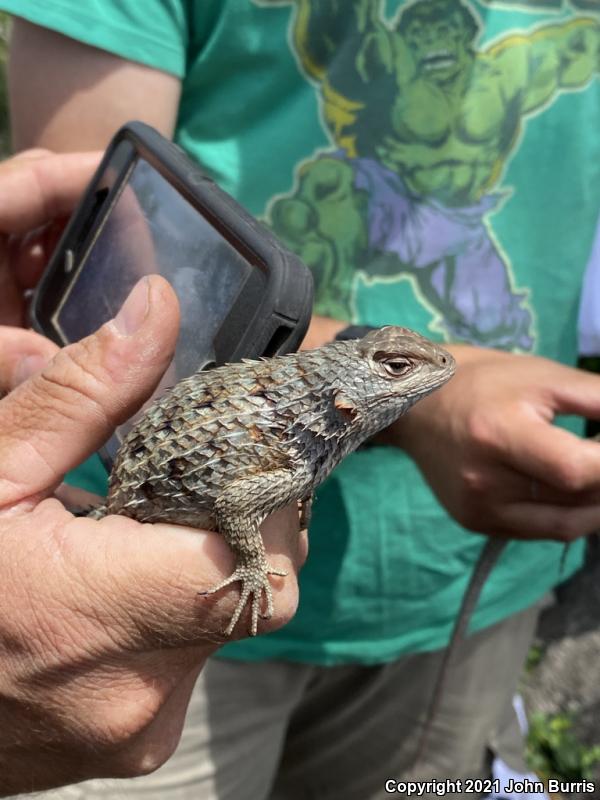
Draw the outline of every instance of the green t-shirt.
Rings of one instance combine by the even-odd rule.
[[[0,7],[85,42],[181,77],[183,90],[175,138],[218,182],[271,227],[314,270],[317,313],[373,325],[402,323],[439,340],[460,341],[544,355],[572,365],[576,356],[576,318],[582,273],[591,248],[600,208],[600,105],[598,0],[530,0],[420,0],[407,4],[393,0],[267,2],[263,0],[0,0]],[[301,576],[301,602],[296,618],[280,632],[227,646],[222,654],[234,658],[280,658],[325,663],[385,661],[406,653],[443,646],[483,539],[463,530],[440,509],[413,463],[398,450],[371,447],[349,457],[318,492],[311,529],[311,553]],[[564,575],[559,575],[561,544],[513,541],[486,585],[472,624],[478,630],[530,605],[581,562],[582,545],[571,546]]]

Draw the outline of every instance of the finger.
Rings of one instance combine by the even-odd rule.
[[[21,290],[18,286],[12,271],[8,267],[10,260],[6,263],[3,244],[0,240],[0,323],[4,325],[19,326],[24,325],[24,304]]]
[[[9,242],[9,253],[8,257],[11,272],[13,273],[15,282],[21,290],[34,288],[37,284],[42,273],[63,232],[68,219],[62,218],[27,233],[22,237],[13,237]]]
[[[5,161],[3,166],[7,167],[13,167],[23,161],[40,159],[42,158],[46,158],[53,155],[53,152],[44,148],[29,148],[29,149],[18,152],[9,159]]]
[[[525,478],[521,484],[521,492],[513,494],[511,501],[533,502],[540,504],[558,506],[566,508],[600,505],[600,490],[580,491],[563,491],[540,481]]]
[[[70,214],[98,165],[100,155],[96,153],[75,153],[26,158],[9,160],[0,166],[0,179],[2,186],[0,197],[0,232],[7,234],[22,234],[54,219]]]
[[[233,584],[217,594],[206,596],[198,594],[210,589],[232,573],[235,557],[221,534],[163,523],[143,525],[125,517],[112,515],[99,520],[72,517],[53,499],[46,499],[21,517],[30,530],[60,529],[60,536],[50,549],[58,547],[64,573],[86,576],[72,601],[85,618],[94,618],[93,609],[104,608],[106,618],[115,624],[110,638],[120,646],[149,649],[195,645],[208,640],[223,642],[223,634],[239,598],[239,584]],[[264,625],[263,630],[272,630],[291,618],[297,606],[297,574],[299,567],[297,549],[286,546],[297,532],[297,509],[291,506],[273,515],[272,522],[277,525],[279,537],[276,547],[267,547],[268,559],[273,568],[287,573],[287,577],[273,579],[271,584],[275,605],[275,618]],[[245,607],[233,638],[247,635],[250,609]],[[107,580],[106,564],[110,564],[110,580]]]
[[[552,365],[562,371],[564,375],[563,380],[558,372],[552,383],[553,387],[551,397],[552,406],[557,413],[577,415],[589,419],[600,419],[600,375],[580,369],[575,369],[558,365]]]
[[[103,326],[97,333],[61,350],[44,370],[18,387],[0,402],[0,503],[12,503],[48,489],[67,471],[76,466],[105,442],[117,426],[130,418],[152,392],[169,363],[176,342],[179,320],[177,298],[168,283],[158,275],[141,280],[132,291],[116,318]]]
[[[565,492],[582,492],[600,489],[600,446],[597,442],[583,439],[565,430],[535,418],[525,429],[521,426],[512,430],[508,428],[502,447],[501,455],[504,461],[516,470],[540,482]]]
[[[0,396],[12,389],[32,375],[44,368],[58,350],[57,346],[49,340],[35,332],[7,326],[0,326]]]
[[[468,502],[473,510],[474,505],[481,516],[488,516],[496,508],[506,503],[531,502],[569,507],[600,503],[600,491],[564,491],[543,481],[499,464],[468,471],[466,486],[468,493]]]
[[[493,533],[515,537],[515,531],[522,531],[518,538],[529,539],[549,539],[566,542],[588,535],[600,530],[600,504],[591,504],[568,508],[561,506],[531,502],[508,504],[502,508],[498,520],[498,526]]]

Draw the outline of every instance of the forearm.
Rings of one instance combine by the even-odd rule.
[[[124,123],[132,119],[140,119],[155,127],[169,137],[174,131],[180,92],[180,82],[174,76],[121,58],[16,18],[10,46],[9,69],[9,90],[14,145],[17,150],[39,145],[57,151],[76,151],[104,148],[116,130]]]

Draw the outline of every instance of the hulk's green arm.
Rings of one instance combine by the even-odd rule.
[[[523,114],[534,112],[562,90],[581,88],[600,72],[600,22],[590,18],[580,18],[566,22],[539,27],[532,35],[517,35],[508,37],[491,48],[486,54],[501,71],[504,92],[510,101],[520,99],[519,107]]]
[[[382,0],[260,0],[265,5],[275,5],[292,4],[296,6],[293,28],[294,47],[304,69],[311,78],[320,82],[326,77],[327,70],[334,56],[339,54],[343,46],[350,49],[355,53],[368,41],[375,40],[376,50],[383,49],[382,57],[390,60],[389,34],[382,22],[381,12]],[[358,63],[359,59],[355,59],[354,68],[359,71]]]

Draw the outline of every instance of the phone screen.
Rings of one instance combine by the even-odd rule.
[[[158,386],[154,396],[201,368],[215,362],[214,343],[215,335],[243,290],[247,297],[258,297],[266,280],[261,270],[247,260],[225,237],[219,230],[146,160],[138,158],[129,169],[129,175],[111,201],[94,233],[82,234],[91,238],[71,265],[68,256],[64,261],[68,285],[52,317],[53,323],[65,342],[76,341],[90,334],[115,315],[137,281],[145,275],[159,273],[169,280],[178,297],[181,310],[180,332],[173,360]],[[104,206],[116,177],[114,169],[109,168],[99,183],[95,198],[98,206]],[[106,448],[106,453],[113,458],[120,443],[142,411],[118,429]]]
[[[136,282],[145,274],[160,273],[168,279],[178,296],[181,308],[181,327],[173,366],[161,386],[170,385],[214,359],[213,337],[247,282],[264,279],[260,271],[250,264],[196,208],[147,161],[139,157],[131,167],[129,177],[112,203],[78,264],[73,266],[68,287],[52,319],[65,341],[75,341],[93,332],[101,324],[114,316]],[[106,199],[110,189],[98,189],[97,196],[99,204]],[[104,183],[111,184],[109,175]]]

